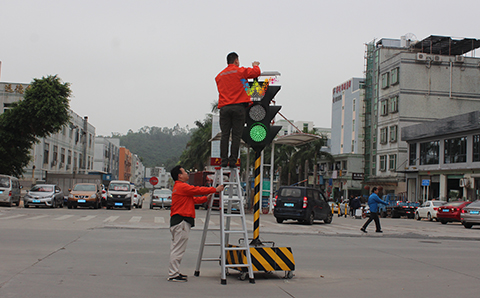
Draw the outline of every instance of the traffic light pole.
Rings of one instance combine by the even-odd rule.
[[[254,174],[255,172],[254,183],[254,203],[253,207],[254,215],[254,222],[253,239],[250,244],[251,245],[258,246],[262,245],[262,244],[259,238],[259,230],[260,208],[260,199],[261,195],[260,191],[261,177],[261,154],[262,150],[258,152],[256,149],[255,154],[255,169]]]

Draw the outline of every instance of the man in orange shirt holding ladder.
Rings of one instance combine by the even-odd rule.
[[[171,210],[170,229],[172,236],[169,270],[169,276],[168,281],[187,282],[187,276],[180,273],[179,269],[182,258],[185,252],[190,230],[194,226],[195,212],[195,204],[203,203],[211,199],[214,193],[223,191],[224,186],[220,185],[216,187],[204,187],[192,186],[187,183],[189,179],[189,174],[180,166],[176,166],[171,171],[171,176],[175,183],[172,192],[172,201]],[[209,196],[195,197],[202,195],[207,195]]]

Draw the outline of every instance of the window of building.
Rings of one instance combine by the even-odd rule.
[[[355,129],[355,120],[352,120],[352,130],[354,133]]]
[[[391,70],[391,85],[394,85],[399,83],[399,69],[398,67]]]
[[[398,96],[395,96],[390,99],[390,111],[391,113],[395,113],[398,112]]]
[[[382,85],[382,89],[388,88],[389,86],[389,72],[388,72],[381,74]]]
[[[386,127],[380,129],[380,143],[382,144],[386,144],[387,142],[387,138],[388,128]]]
[[[355,106],[356,100],[354,99],[353,98],[352,111],[355,111]]]
[[[396,169],[396,159],[397,155],[395,154],[390,154],[389,157],[389,170],[391,171],[395,171]]]
[[[452,163],[457,163],[466,162],[466,151],[467,141],[466,137],[458,137],[460,138],[446,139],[444,142],[444,154],[445,152],[444,158],[444,162],[445,164]]]
[[[386,155],[381,155],[379,156],[380,160],[380,166],[379,170],[382,171],[386,171]]]
[[[392,126],[390,126],[390,142],[393,143],[397,142],[397,134],[398,126],[396,125]]]
[[[58,157],[58,146],[54,145],[53,148],[53,160],[52,160],[54,164],[55,165],[56,165]]]
[[[46,164],[48,164],[49,160],[49,145],[48,143],[44,143],[44,159],[43,163]]]
[[[342,161],[342,170],[347,170],[347,161]]]
[[[60,161],[62,163],[62,167],[65,162],[65,148],[61,148],[61,152]]]
[[[480,161],[480,135],[474,135],[473,138],[473,161],[476,162]]]
[[[383,116],[388,115],[388,100],[382,100],[381,103],[381,115]]]
[[[416,143],[413,143],[409,145],[409,165],[412,166],[416,164]]]
[[[420,143],[420,165],[433,164],[439,164],[439,140],[435,141]]]
[[[72,160],[72,151],[70,150],[68,150],[67,161],[67,167],[65,168],[69,169],[71,168]]]

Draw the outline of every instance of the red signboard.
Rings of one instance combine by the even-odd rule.
[[[154,185],[158,184],[158,178],[154,177],[152,177],[149,179],[149,183],[154,186]]]
[[[221,164],[221,158],[212,158],[214,157],[210,158],[210,165],[213,166],[220,166]],[[235,165],[238,167],[240,166],[240,159],[237,159],[237,161]]]

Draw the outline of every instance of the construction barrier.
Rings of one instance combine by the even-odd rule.
[[[253,271],[262,271],[266,272],[275,271],[284,271],[288,273],[295,270],[295,263],[292,251],[290,247],[250,247],[250,251]],[[244,251],[228,251],[226,261],[228,265],[242,264],[246,264],[246,257]],[[247,268],[243,267],[229,267],[246,273]],[[230,245],[228,247],[234,247],[236,246]],[[291,279],[292,274],[288,274]]]

